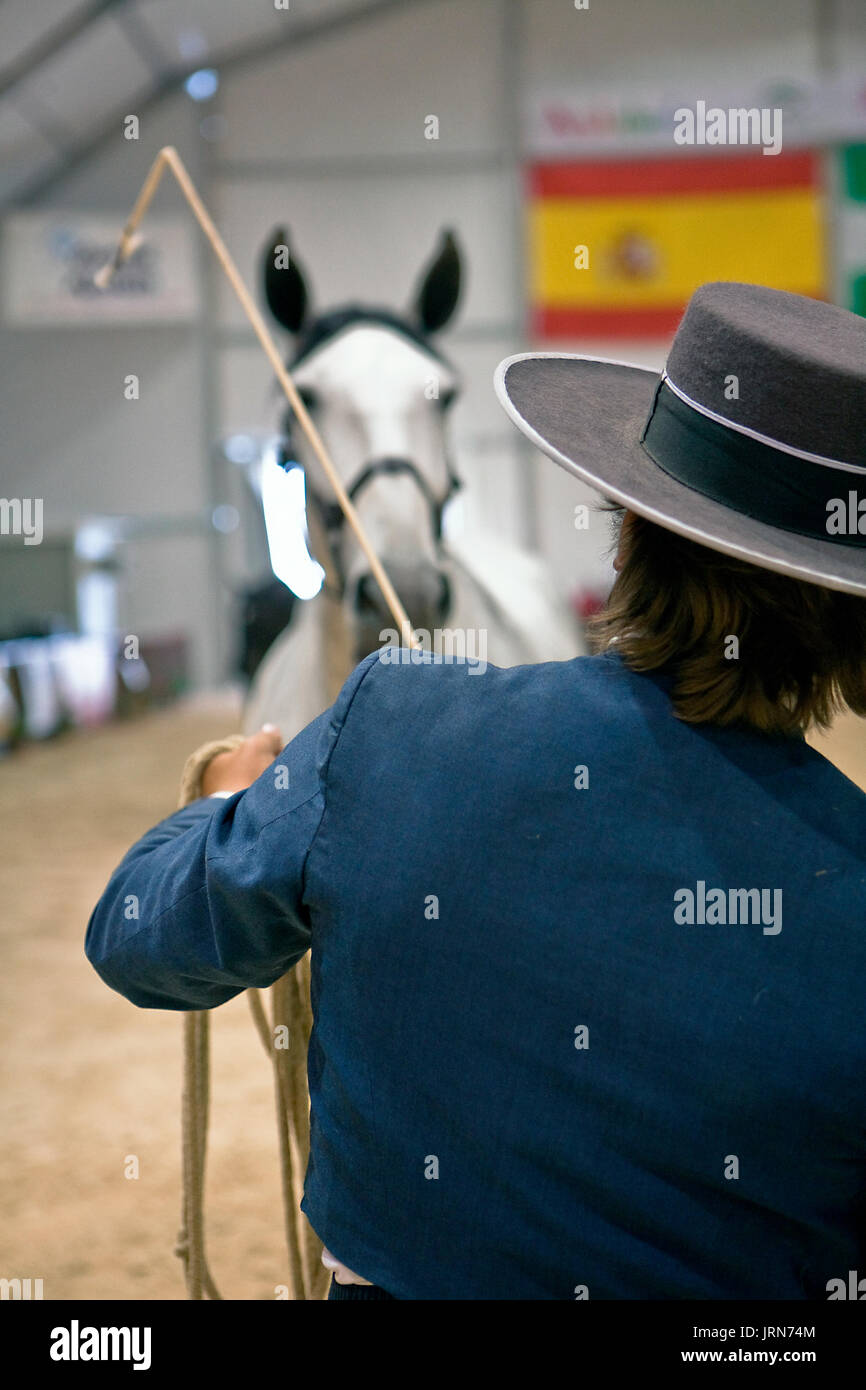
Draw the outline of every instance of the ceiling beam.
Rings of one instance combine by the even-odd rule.
[[[0,71],[0,99],[16,86],[30,76],[36,68],[57,54],[61,48],[75,39],[102,16],[119,6],[125,6],[129,0],[92,0],[92,2],[75,11],[27,49],[9,65]]]
[[[120,9],[115,18],[122,29],[129,44],[150,70],[155,81],[161,81],[164,75],[173,68],[166,53],[138,9],[127,4]]]
[[[286,48],[297,49],[335,34],[359,28],[391,12],[405,12],[408,8],[436,2],[436,0],[372,0],[366,5],[328,15],[322,19],[295,23],[287,19],[285,36],[275,38],[272,34],[223,53],[216,53],[164,73],[146,98],[137,100],[135,113],[140,117],[169,95],[175,94],[187,78],[205,64],[222,72],[252,64]],[[63,157],[28,183],[13,192],[5,202],[5,206],[25,206],[34,204],[50,189],[84,164],[121,131],[123,119],[129,112],[127,102],[66,151]],[[127,0],[99,0],[101,10]]]

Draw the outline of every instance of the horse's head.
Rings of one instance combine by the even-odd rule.
[[[266,298],[273,316],[296,339],[289,368],[366,530],[415,627],[433,632],[448,617],[450,594],[440,545],[442,507],[458,483],[447,460],[445,415],[458,390],[457,373],[429,340],[452,317],[460,293],[460,257],[452,234],[445,232],[436,254],[421,276],[407,317],[354,304],[320,315],[309,314],[306,282],[282,229],[278,229],[263,256]],[[378,585],[306,440],[288,411],[285,418],[285,458],[298,461],[305,469],[308,517],[313,550],[342,594],[358,657],[380,645],[380,630],[395,627]]]

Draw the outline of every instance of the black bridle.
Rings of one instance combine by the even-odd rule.
[[[410,460],[397,457],[386,457],[368,464],[346,490],[350,500],[354,503],[364,488],[377,477],[404,474],[410,477],[422,493],[430,512],[432,533],[438,546],[442,538],[442,519],[445,505],[462,486],[462,482],[446,458],[448,484],[444,496],[437,499],[424,475]],[[338,544],[346,519],[340,504],[317,493],[306,479],[305,490],[307,506],[313,506],[325,535],[333,568],[338,577],[338,586],[325,585],[331,591],[341,598],[345,589],[345,579]],[[279,450],[278,461],[284,469],[298,464],[290,455],[290,441],[286,441]]]

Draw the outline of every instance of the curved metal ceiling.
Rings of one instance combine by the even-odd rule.
[[[30,203],[117,133],[125,113],[139,114],[170,93],[176,92],[190,75],[201,68],[224,68],[252,61],[283,46],[298,46],[401,5],[404,10],[409,0],[284,0],[252,5],[243,0],[51,0],[50,5],[27,0],[0,0],[0,207]]]

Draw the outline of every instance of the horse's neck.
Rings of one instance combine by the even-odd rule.
[[[489,660],[500,666],[550,660],[569,660],[587,650],[570,611],[557,593],[549,569],[539,557],[484,533],[448,541],[444,547],[455,601],[449,623],[456,628],[484,628],[488,634]]]
[[[314,601],[318,609],[321,643],[321,672],[327,706],[332,704],[355,665],[350,634],[343,603],[329,592],[323,590]]]
[[[296,603],[290,624],[272,644],[255,676],[244,711],[243,726],[246,733],[255,732],[266,721],[277,724],[287,742],[303,729],[333,701],[327,695],[326,682],[329,678],[324,666],[325,638],[323,626],[322,595],[315,599]],[[336,678],[336,666],[331,680]]]
[[[342,686],[354,667],[351,638],[342,600],[336,597],[340,587],[340,577],[329,538],[321,523],[318,508],[314,506],[307,510],[307,527],[311,552],[325,571],[325,585],[312,602],[319,633],[319,670],[326,707],[334,702]]]

